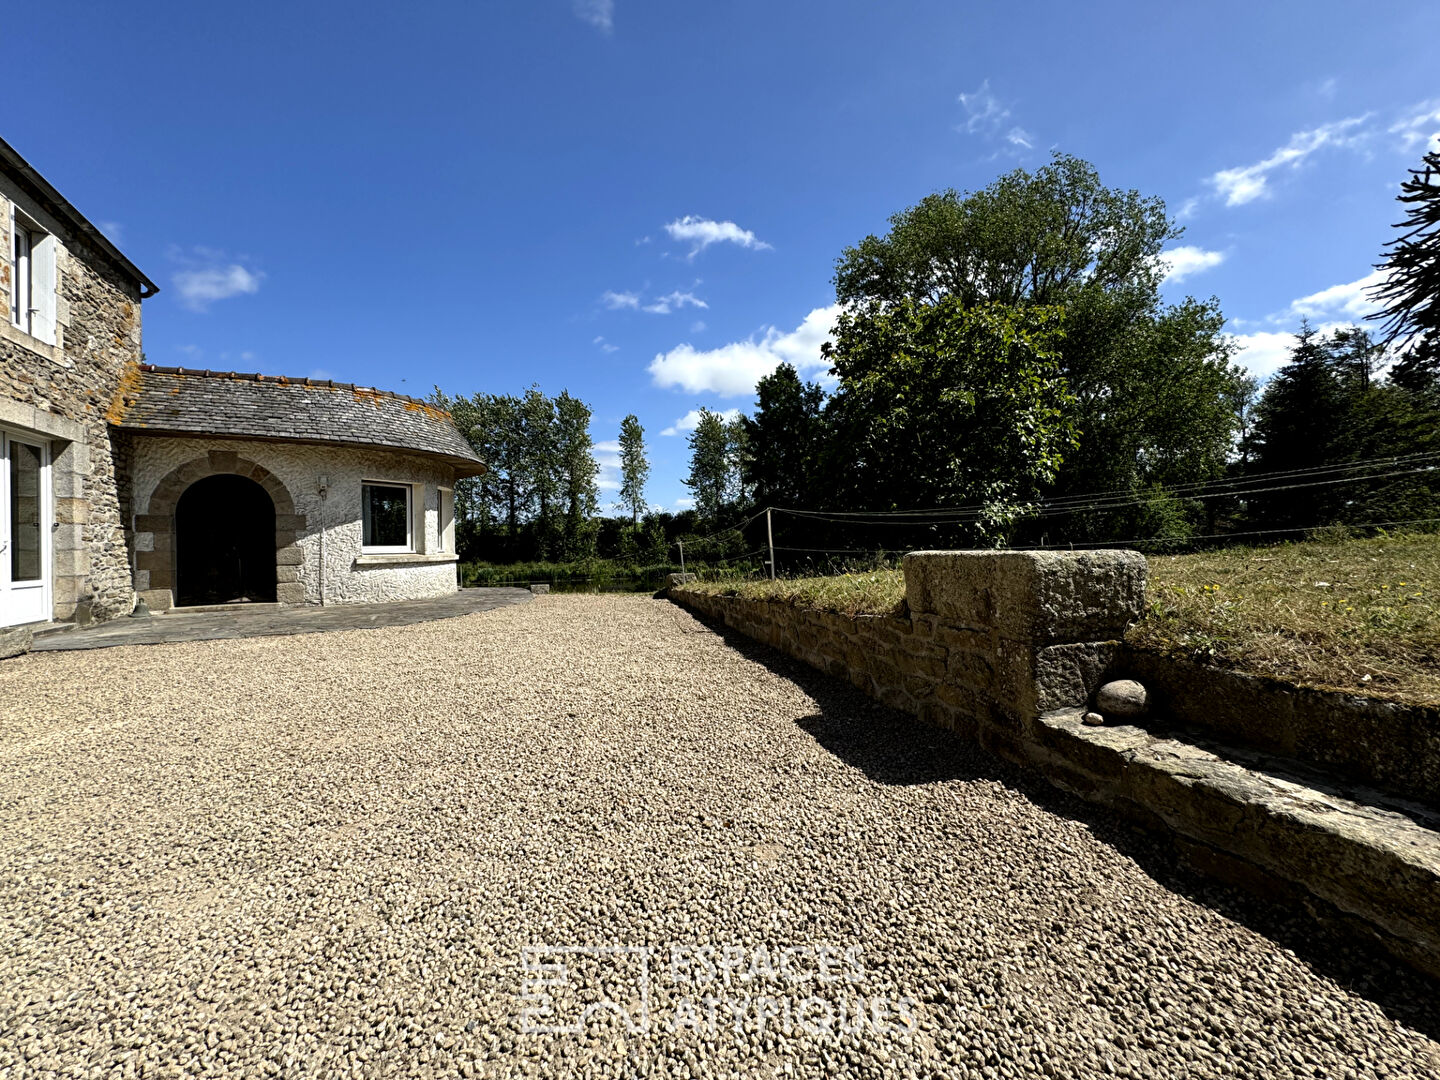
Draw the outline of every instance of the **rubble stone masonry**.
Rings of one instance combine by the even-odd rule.
[[[106,416],[123,378],[141,358],[141,307],[138,287],[72,236],[70,232],[0,177],[0,254],[11,252],[12,203],[57,238],[56,341],[52,346],[12,326],[9,315],[10,269],[8,257],[0,260],[0,294],[7,308],[0,320],[0,422],[42,436],[51,446],[54,495],[54,618],[69,619],[83,603],[100,619],[128,613],[134,603],[126,535],[127,513],[120,500],[124,454],[113,448]]]

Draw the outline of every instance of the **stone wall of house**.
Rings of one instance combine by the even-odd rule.
[[[132,435],[132,486],[136,520],[136,585],[153,610],[162,610],[172,602],[170,581],[151,581],[168,560],[156,557],[157,546],[173,545],[174,535],[153,511],[152,498],[160,485],[180,469],[189,483],[201,476],[259,466],[281,485],[294,510],[276,523],[291,541],[277,553],[278,597],[283,603],[321,603],[321,535],[324,531],[324,600],[327,604],[428,598],[453,593],[457,588],[457,556],[442,549],[439,525],[439,488],[454,489],[454,468],[427,456],[390,451],[279,442]],[[365,479],[423,485],[423,530],[417,530],[420,550],[415,556],[365,556],[361,550],[361,484]],[[324,474],[330,483],[324,499],[319,495],[319,478]],[[231,465],[231,454],[241,465]]]
[[[11,287],[9,259],[0,259],[0,295],[7,309],[0,317],[0,422],[42,437],[51,447],[55,526],[52,530],[54,574],[53,617],[68,620],[82,603],[100,619],[130,612],[134,600],[126,543],[126,517],[122,511],[106,413],[127,370],[141,356],[141,318],[139,289],[0,176],[0,251],[11,251],[11,205],[15,205],[55,238],[57,283],[55,343],[41,341],[11,325],[8,308]]]

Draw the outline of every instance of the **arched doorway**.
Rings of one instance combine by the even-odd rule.
[[[260,484],[249,478],[231,474],[211,476],[194,482],[181,495],[175,507],[176,603],[181,606],[248,601],[276,601],[276,509],[272,498]]]

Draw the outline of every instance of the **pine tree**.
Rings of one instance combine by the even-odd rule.
[[[1305,321],[1296,335],[1296,342],[1286,366],[1269,382],[1256,410],[1252,472],[1263,473],[1302,470],[1332,461],[1345,410],[1342,387],[1318,332]],[[1328,524],[1330,508],[1327,501],[1312,490],[1270,492],[1249,501],[1249,512],[1259,527],[1281,528]]]
[[[1440,151],[1431,151],[1424,156],[1422,168],[1411,171],[1411,178],[1402,184],[1398,200],[1408,208],[1405,220],[1396,226],[1402,233],[1390,242],[1383,261],[1377,268],[1386,272],[1386,281],[1371,295],[1386,307],[1374,317],[1383,320],[1387,342],[1414,336],[1440,336]]]

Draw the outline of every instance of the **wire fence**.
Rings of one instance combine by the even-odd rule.
[[[980,522],[986,509],[978,505],[887,510],[837,510],[783,507],[762,508],[731,527],[701,537],[685,538],[679,546],[702,578],[815,575],[897,566],[902,555],[917,547],[854,541],[827,544],[819,533],[823,525],[840,526],[847,536],[872,528],[909,528],[939,539]],[[1041,501],[1022,517],[1032,525],[1085,513],[1106,514],[1149,508],[1165,498],[1203,506],[1207,501],[1229,499],[1244,507],[1250,500],[1302,492],[1316,494],[1345,485],[1378,484],[1435,473],[1440,481],[1440,451],[1276,471],[1173,486],[1149,494],[1120,489],[1068,495]],[[1163,535],[1120,535],[1074,541],[1014,543],[1005,546],[1011,550],[1077,550],[1124,547],[1172,552],[1240,541],[1290,540],[1336,526],[1334,515],[1308,524]],[[1440,525],[1440,515],[1344,522],[1341,527],[1358,534],[1394,528],[1433,529]],[[789,520],[779,543],[773,542],[776,521]],[[764,531],[753,527],[764,518]]]

